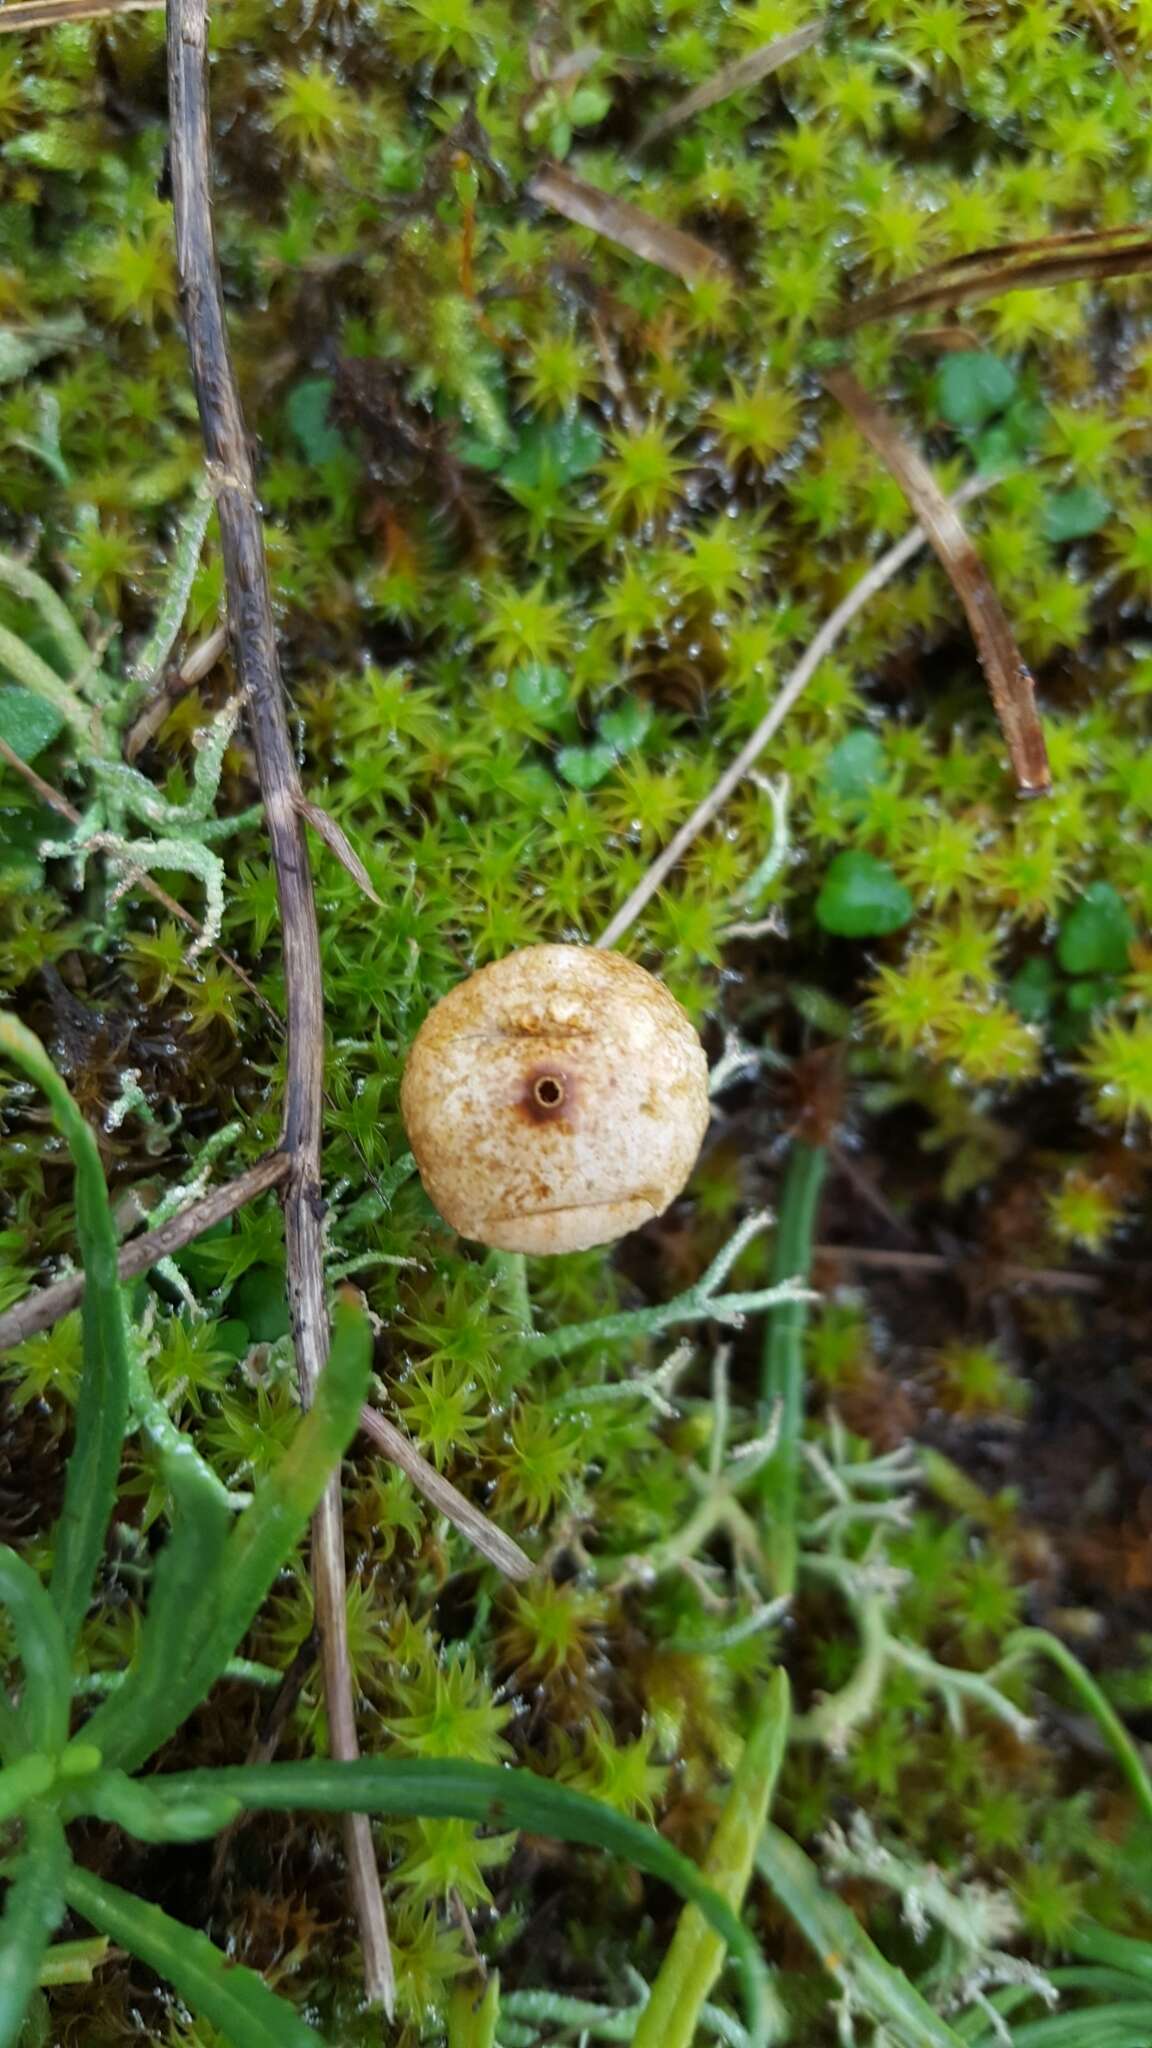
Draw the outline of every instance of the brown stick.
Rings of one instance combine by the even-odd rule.
[[[1003,606],[955,508],[948,502],[923,458],[849,370],[839,369],[826,374],[826,388],[834,395],[900,484],[964,607],[1001,726],[1020,793],[1031,797],[1048,791],[1052,784],[1044,738],[1035,706],[1033,678],[1021,654]]]
[[[1078,281],[1098,281],[1152,269],[1152,233],[1145,221],[1107,230],[1083,230],[992,247],[946,261],[843,309],[832,324],[834,331],[845,332],[875,320],[917,310],[976,303],[1013,291]]]
[[[826,21],[819,19],[784,34],[723,66],[686,95],[671,104],[650,123],[641,136],[638,147],[643,148],[664,133],[732,95],[762,81],[817,43],[825,33]]]
[[[11,4],[0,6],[0,32],[12,32],[34,28],[47,27],[119,13],[144,10],[164,5],[164,0],[11,0]]]
[[[265,804],[281,912],[287,1016],[287,1064],[282,1147],[289,1161],[284,1200],[288,1286],[301,1399],[309,1405],[327,1360],[329,1340],[322,1257],[321,1116],[323,1093],[323,999],[318,927],[300,803],[302,796],[283,695],[262,531],[245,428],[229,353],[212,221],[205,0],[169,0],[167,37],[172,181],[178,273],[208,473],[217,500],[229,630],[237,676],[247,695],[258,774]],[[313,1523],[312,1570],[321,1641],[331,1748],[340,1761],[359,1755],[347,1631],[345,1566],[340,1476],[335,1473]],[[394,1982],[387,1927],[369,1820],[348,1815],[344,1829],[352,1897],[361,1936],[367,1997],[393,2011]]]
[[[604,236],[635,254],[690,282],[711,276],[732,277],[732,269],[724,258],[697,238],[661,220],[628,201],[621,200],[554,163],[545,165],[533,178],[528,188],[529,196],[578,225]]]
[[[118,1259],[118,1278],[124,1282],[149,1271],[163,1259],[188,1245],[266,1190],[282,1185],[289,1171],[289,1158],[279,1150],[170,1217],[167,1221],[124,1245]],[[85,1273],[77,1272],[41,1288],[0,1315],[0,1353],[46,1329],[78,1306],[84,1297]]]
[[[422,1456],[414,1444],[376,1409],[367,1405],[361,1410],[360,1428],[407,1476],[432,1506],[452,1522],[483,1556],[507,1577],[520,1582],[531,1576],[535,1567],[524,1551],[476,1508]]]
[[[125,759],[133,763],[159,731],[176,703],[210,673],[227,647],[227,627],[218,626],[194,647],[188,650],[178,669],[165,675],[153,694],[149,697],[125,734],[123,749]]]
[[[839,638],[860,610],[928,543],[926,530],[918,524],[873,564],[827,617],[757,726],[717,781],[643,875],[594,944],[600,949],[614,947],[638,917],[695,840],[710,825],[738,786],[742,783]],[[962,503],[990,489],[995,479],[978,476],[957,492],[955,503]]]
[[[977,1268],[978,1261],[940,1254],[826,1244],[816,1244],[813,1249],[815,1257],[862,1267],[928,1275],[950,1273],[958,1277]],[[980,1266],[993,1286],[998,1282],[1015,1287],[1047,1292],[1067,1292],[1097,1295],[1106,1292],[1113,1283],[1108,1277],[1071,1270],[1034,1268],[1018,1264],[999,1265],[994,1261],[984,1261]]]

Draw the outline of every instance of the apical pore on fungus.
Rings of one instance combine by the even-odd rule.
[[[684,1186],[698,1155],[709,1116],[707,1063],[698,1036],[680,1005],[654,976],[616,953],[569,945],[543,945],[519,951],[480,970],[447,994],[430,1012],[412,1046],[402,1084],[401,1110],[424,1185],[440,1213],[464,1236],[507,1250],[544,1254],[581,1249],[617,1238],[664,1211]]]

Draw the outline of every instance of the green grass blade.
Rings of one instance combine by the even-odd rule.
[[[202,1485],[197,1467],[175,1468],[172,1459],[164,1464],[174,1503],[170,1534],[156,1561],[147,1612],[134,1662],[123,1680],[98,1707],[83,1728],[84,1739],[97,1745],[108,1765],[135,1769],[161,1745],[203,1696],[191,1671],[194,1629],[201,1606],[218,1580],[234,1516],[214,1490]]]
[[[311,1410],[303,1417],[293,1442],[273,1470],[257,1487],[252,1504],[223,1532],[220,1517],[228,1513],[191,1463],[182,1478],[185,1513],[158,1566],[154,1618],[151,1604],[141,1640],[139,1683],[132,1676],[105,1701],[84,1728],[85,1739],[100,1747],[107,1764],[134,1771],[179,1728],[223,1671],[254,1618],[275,1577],[306,1530],[330,1473],[354,1435],[372,1361],[370,1325],[357,1309],[342,1306],[335,1318],[331,1353]]]
[[[1132,2003],[1101,2007],[1088,2007],[1072,2012],[1050,2016],[1012,2029],[1012,2048],[1148,2048],[1152,2040],[1152,2017],[1147,2003]],[[991,2032],[983,2038],[980,2048],[995,2048],[995,2036]]]
[[[0,553],[0,585],[36,607],[74,681],[91,667],[93,656],[79,628],[65,605],[51,585],[23,562],[5,553]]]
[[[775,1452],[764,1468],[760,1483],[766,1523],[764,1539],[777,1595],[791,1594],[795,1589],[798,1548],[796,1524],[804,1401],[803,1339],[810,1305],[804,1301],[782,1302],[769,1311],[762,1370],[762,1416],[765,1429],[778,1416],[779,1436]],[[814,1226],[827,1163],[826,1150],[795,1140],[783,1184],[772,1271],[773,1286],[794,1278],[807,1279],[811,1269]]]
[[[1111,2001],[1130,2002],[1140,1998],[1144,1998],[1152,2024],[1152,2000],[1143,1981],[1128,1971],[1088,1965],[1074,1965],[1046,1970],[1045,1975],[1058,1990],[1072,1990],[1106,1994]]]
[[[1117,1933],[1089,1921],[1077,1923],[1061,1945],[1069,1955],[1119,1970],[1152,1986],[1152,1943]]]
[[[839,1984],[847,1984],[872,2017],[887,2029],[900,2048],[959,2048],[963,2039],[932,2010],[908,1978],[887,1962],[845,1903],[823,1885],[813,1864],[793,1840],[770,1823],[766,1826],[756,1858],[757,1869],[813,1948],[826,1972]]]
[[[0,625],[0,674],[9,673],[24,687],[52,704],[71,727],[84,757],[88,758],[101,751],[97,741],[93,714],[80,698],[34,650],[7,628]]]
[[[1001,1668],[1035,1654],[1043,1655],[1059,1669],[1082,1704],[1096,1721],[1145,1818],[1152,1821],[1152,1783],[1135,1743],[1092,1675],[1060,1638],[1044,1629],[1025,1628],[1015,1632],[1006,1642]]]
[[[223,1954],[206,1936],[183,1925],[158,1908],[74,1865],[65,1885],[66,1902],[102,1933],[137,1957],[173,1986],[185,2005],[223,2033],[234,2048],[317,2048],[322,2038],[296,2014],[293,2008],[274,1994],[257,1974]]]
[[[274,1810],[311,1809],[431,1818],[459,1818],[499,1828],[511,1827],[609,1851],[676,1890],[684,1900],[695,1905],[731,1952],[741,1974],[751,2035],[756,2048],[767,2048],[766,1971],[757,1946],[729,1904],[693,1864],[652,1829],[623,1816],[601,1802],[523,1770],[427,1759],[403,1760],[365,1758],[349,1764],[324,1760],[256,1766],[238,1766],[150,1778],[149,1791],[180,1802],[213,1790],[233,1795],[246,1807]]]
[[[9,1760],[23,1754],[27,1746],[19,1713],[5,1689],[0,1684],[0,1757]]]
[[[22,1749],[37,1749],[52,1753],[60,1752],[67,1740],[71,1698],[71,1662],[59,1615],[37,1573],[8,1546],[0,1546],[0,1602],[10,1615],[24,1677],[23,1695],[15,1716]]]
[[[702,1872],[735,1912],[740,1909],[753,1867],[757,1844],[766,1818],[786,1746],[790,1712],[790,1688],[785,1671],[775,1671],[737,1768]],[[683,1910],[673,1942],[663,1962],[633,2037],[634,2048],[692,2048],[701,2010],[722,1968],[725,1944],[693,1904]],[[771,2038],[782,2038],[783,2012]]]
[[[129,1405],[129,1366],[127,1333],[117,1273],[117,1241],[96,1139],[37,1038],[8,1013],[0,1013],[0,1052],[17,1063],[44,1092],[74,1161],[77,1234],[86,1278],[83,1317],[83,1371],[75,1415],[75,1438],[67,1470],[63,1510],[57,1531],[51,1590],[69,1646],[74,1642],[84,1618],[114,1506]]]
[[[25,1851],[9,1886],[0,1927],[0,2048],[16,2048],[30,2003],[36,1992],[45,1951],[64,1913],[64,1884],[69,1861],[62,1829],[55,1815],[42,1809],[28,1817]]]

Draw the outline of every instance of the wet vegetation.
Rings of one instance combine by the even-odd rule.
[[[379,1403],[537,1565],[513,1586],[360,1438],[343,1463],[351,1657],[366,1755],[526,1766],[658,1831],[732,1895],[772,1971],[777,2035],[804,2044],[1144,2045],[1151,2036],[1148,1558],[1152,814],[1152,334],[1146,236],[1058,243],[1051,282],[983,261],[990,247],[1138,226],[1152,205],[1146,0],[921,0],[840,7],[774,71],[686,112],[685,96],[812,19],[790,0],[520,7],[505,0],[322,0],[310,11],[228,0],[212,21],[216,226],[242,397],[255,446],[286,678],[306,786],[360,853],[380,906],[315,839],[327,1015],[325,1164],[330,1283],[373,1314]],[[37,1032],[93,1128],[121,1233],[261,1158],[279,1133],[283,995],[275,887],[221,625],[224,583],[180,321],[168,200],[163,15],[144,10],[0,37],[0,1003]],[[955,589],[926,552],[871,596],[740,787],[620,942],[687,1006],[717,1067],[711,1135],[685,1197],[619,1248],[528,1262],[533,1332],[508,1271],[442,1225],[412,1174],[397,1104],[403,1056],[431,1003],[473,967],[540,940],[592,941],[756,726],[824,618],[913,519],[901,487],[822,381],[848,365],[951,490],[983,480],[964,514],[1036,682],[1054,788],[1022,802]],[[619,1859],[459,1817],[374,1822],[396,1955],[398,2044],[638,2038],[678,1923],[676,1894]],[[336,2042],[371,2042],[336,1822],[268,1811],[213,1842],[149,1843],[89,1817],[73,1831],[80,1861],[207,1932]],[[268,1193],[130,1288],[133,1345],[159,1397],[219,1481],[246,1490],[268,1475],[298,1426],[279,1208]],[[289,1559],[244,1640],[245,1671],[218,1683],[159,1757],[165,1771],[324,1754],[326,1729],[305,1545]],[[48,1571],[83,1357],[75,1312],[3,1356],[2,1533],[29,1567]],[[30,1079],[5,1060],[0,1108],[0,1310],[78,1255],[70,1156]],[[75,1649],[82,1694],[131,1663],[168,1514],[162,1455],[142,1433],[127,1439],[108,1550]],[[222,2045],[143,1965],[114,1953],[35,2007],[28,2043]],[[738,1236],[731,1291],[811,1271],[819,1299],[743,1319],[650,1317],[572,1344],[568,1327],[670,1302]],[[737,1973],[711,1978],[690,1926],[674,1950],[680,2039],[739,2038]],[[772,1796],[770,1828],[743,1842],[735,1818]],[[909,281],[966,258],[943,297]]]

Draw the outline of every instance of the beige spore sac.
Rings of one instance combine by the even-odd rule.
[[[411,1048],[401,1088],[401,1111],[425,1188],[441,1215],[464,1236],[505,1250],[547,1254],[583,1249],[615,1239],[663,1212],[684,1186],[698,1155],[710,1115],[705,1054],[691,1022],[667,989],[649,973],[616,953],[569,945],[543,945],[521,950],[481,969],[446,995],[427,1016]]]

